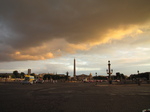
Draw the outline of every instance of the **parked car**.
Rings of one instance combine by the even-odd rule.
[[[40,78],[41,79],[37,79],[36,82],[37,83],[44,83],[44,80]]]

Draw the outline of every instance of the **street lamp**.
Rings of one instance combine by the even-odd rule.
[[[97,84],[97,72],[95,73],[96,75],[96,86]]]
[[[111,77],[112,72],[113,74],[113,69],[110,69],[111,63],[110,65],[110,61],[108,61],[108,69],[106,69],[106,71],[109,76],[108,79],[109,77],[108,81],[109,79],[109,84],[113,83],[112,82]]]
[[[69,73],[67,70],[66,75],[66,79],[68,82],[68,77]]]
[[[141,84],[141,79],[139,75],[139,70],[137,71],[138,75],[138,80],[137,80],[139,87]]]

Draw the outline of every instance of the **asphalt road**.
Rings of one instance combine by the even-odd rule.
[[[60,82],[56,84],[48,83],[41,84],[27,85],[22,85],[19,83],[0,83],[0,112],[142,112],[143,109],[150,109],[150,84],[143,84],[140,86],[136,85],[138,84],[122,85],[114,85],[102,84],[104,85],[98,84],[96,87],[94,83],[72,83],[68,82],[64,83],[65,82]]]

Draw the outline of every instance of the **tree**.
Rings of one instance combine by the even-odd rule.
[[[25,77],[25,73],[23,72],[22,71],[20,75],[22,79],[23,78]]]
[[[14,72],[13,70],[13,73],[15,77],[16,78],[20,78],[20,75],[16,69]]]
[[[34,76],[34,78],[36,78],[36,74],[34,73],[29,74],[32,76]]]
[[[9,76],[9,74],[5,73],[7,74],[1,74],[0,77],[3,78],[8,78]]]
[[[117,79],[121,79],[121,77],[120,72],[117,72],[116,75]]]
[[[120,79],[125,79],[125,77],[123,73],[117,72],[116,75],[117,79],[122,80]]]
[[[46,79],[51,80],[49,79],[57,80],[65,78],[64,79],[66,78],[64,77],[62,77],[58,75],[45,74],[43,77],[44,80],[48,80]]]

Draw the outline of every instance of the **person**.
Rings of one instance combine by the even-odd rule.
[[[141,84],[141,80],[142,79],[138,78],[137,82],[140,87]]]

